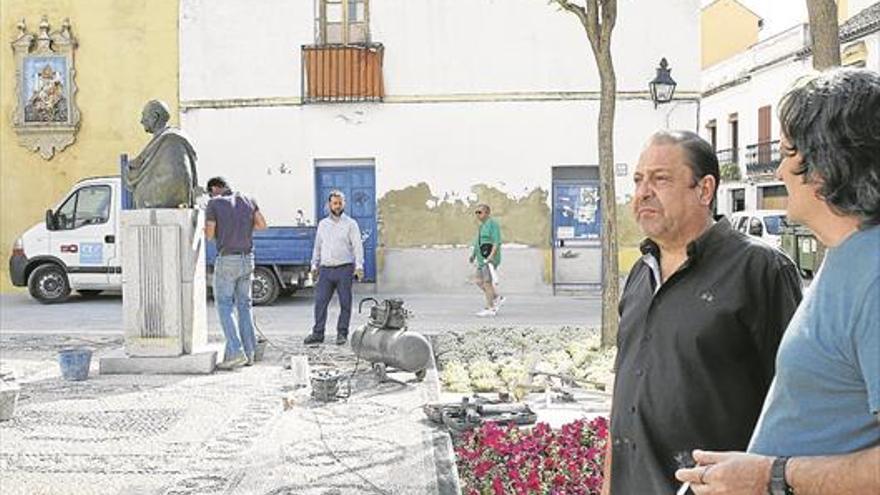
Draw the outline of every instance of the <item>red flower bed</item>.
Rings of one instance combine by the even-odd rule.
[[[599,417],[591,421],[580,420],[564,425],[560,431],[554,431],[546,423],[540,423],[530,429],[520,429],[512,424],[505,426],[488,423],[463,435],[456,448],[457,462],[463,493],[467,495],[545,494],[558,495],[566,494],[587,495],[599,494],[602,486],[602,473],[606,443],[608,436],[608,423],[606,418]]]

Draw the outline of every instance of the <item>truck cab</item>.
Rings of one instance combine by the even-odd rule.
[[[45,212],[45,220],[31,227],[15,241],[9,262],[11,282],[16,287],[27,287],[31,296],[43,303],[57,303],[65,301],[73,290],[86,297],[93,296],[107,290],[120,291],[122,286],[122,263],[118,243],[122,188],[119,175],[82,179],[52,208]],[[316,227],[271,227],[264,231],[256,231],[254,237],[255,270],[253,290],[254,304],[271,304],[280,295],[285,295],[310,284],[309,267]],[[216,248],[212,241],[206,244],[207,286],[210,290]]]
[[[84,296],[95,295],[105,290],[121,288],[121,262],[117,252],[120,182],[118,177],[94,177],[80,181],[52,208],[45,212],[45,221],[32,226],[16,240],[10,260],[10,274],[13,285],[21,287],[27,286],[31,295],[40,302],[51,303],[64,301],[73,289]]]

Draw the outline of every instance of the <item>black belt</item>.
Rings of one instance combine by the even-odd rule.
[[[252,251],[231,250],[227,251],[225,250],[221,250],[220,252],[220,256],[246,255],[250,255]]]

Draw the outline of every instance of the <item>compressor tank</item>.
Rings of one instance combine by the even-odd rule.
[[[406,328],[393,329],[383,328],[368,323],[357,328],[351,336],[350,341],[353,352],[361,358],[374,363],[380,363],[409,372],[418,372],[427,369],[432,357],[431,345],[427,339],[419,333],[406,331]]]

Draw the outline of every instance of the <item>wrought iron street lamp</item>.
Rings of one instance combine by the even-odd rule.
[[[665,57],[660,60],[660,65],[656,70],[656,76],[649,84],[650,92],[656,109],[659,104],[669,103],[672,100],[676,86],[676,82],[670,76],[671,69],[668,68],[668,63]]]

